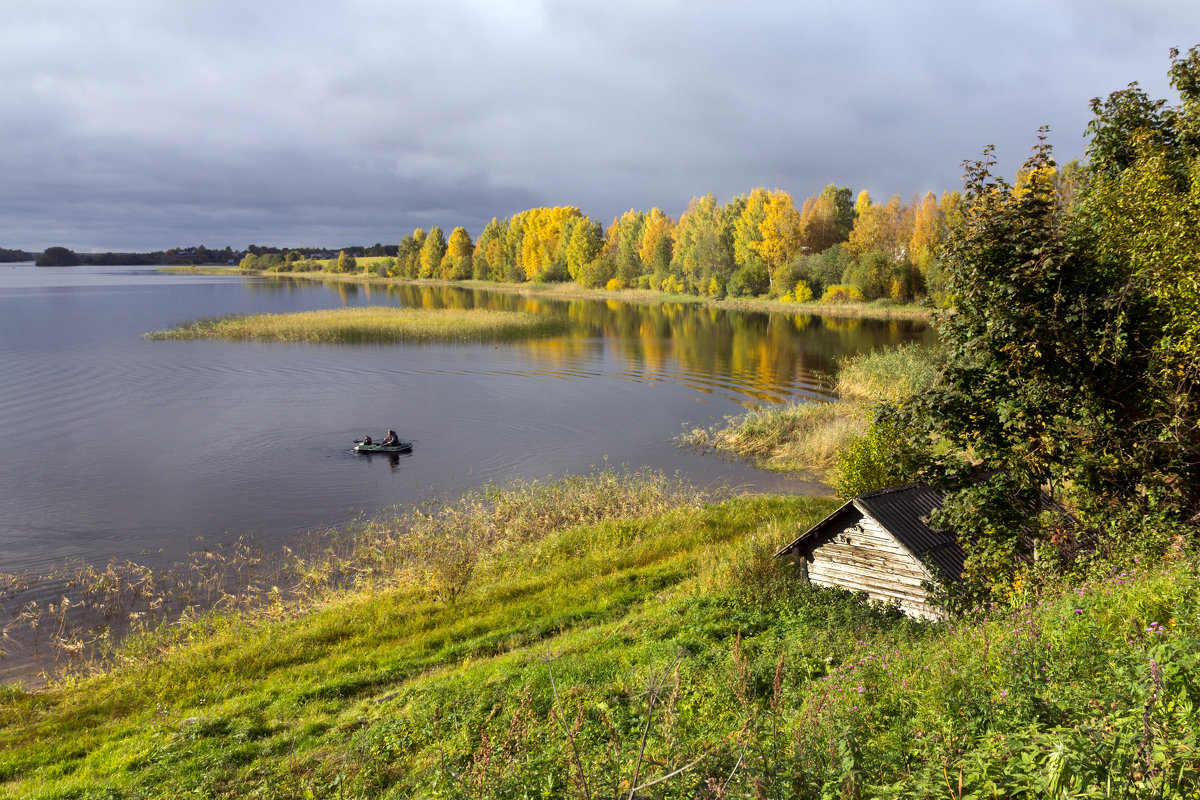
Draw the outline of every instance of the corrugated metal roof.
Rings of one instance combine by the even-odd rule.
[[[851,502],[875,519],[902,544],[944,579],[960,580],[966,555],[953,532],[929,527],[930,514],[942,504],[943,496],[928,486],[911,484],[861,494]]]
[[[930,513],[941,505],[942,495],[926,485],[909,484],[903,486],[891,487],[861,494],[835,511],[775,555],[780,555],[792,550],[807,540],[827,532],[841,530],[863,515],[868,515],[874,519],[936,574],[946,580],[961,580],[965,555],[953,532],[930,528],[929,521]]]

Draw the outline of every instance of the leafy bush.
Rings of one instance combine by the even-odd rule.
[[[834,304],[855,303],[864,301],[863,293],[853,286],[841,284],[835,284],[827,287],[819,302],[823,304]]]
[[[877,417],[869,426],[865,434],[853,441],[839,453],[833,479],[835,490],[839,498],[848,499],[861,493],[909,482],[915,476],[915,467],[904,432],[893,420]]]
[[[758,296],[766,293],[770,286],[770,278],[765,266],[760,263],[751,263],[734,272],[729,281],[727,291],[730,297],[740,297],[745,296],[749,297]]]

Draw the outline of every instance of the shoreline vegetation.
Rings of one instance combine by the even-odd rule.
[[[931,386],[936,379],[935,349],[918,343],[857,354],[839,361],[837,374],[831,380],[839,398],[830,402],[793,402],[783,406],[759,407],[741,415],[729,417],[721,424],[707,429],[696,428],[682,434],[679,439],[681,444],[746,459],[763,469],[806,474],[836,487],[839,456],[866,434],[874,408],[880,404],[897,404]]]
[[[719,299],[691,294],[666,292],[649,289],[613,289],[587,288],[574,282],[552,283],[503,283],[476,279],[455,280],[415,279],[384,277],[367,272],[347,274],[322,270],[303,272],[275,272],[264,270],[248,270],[235,267],[202,267],[174,266],[158,270],[170,274],[224,275],[237,274],[242,276],[332,282],[356,283],[374,286],[400,285],[443,286],[569,300],[594,300],[626,302],[636,304],[677,303],[694,304],[721,310],[878,319],[886,320],[895,319],[930,320],[931,314],[927,307],[916,303],[898,304],[888,300],[864,302],[822,303],[818,301],[788,302],[777,299],[744,297]],[[370,265],[371,257],[357,259]]]
[[[707,495],[658,473],[603,470],[590,476],[476,492],[459,501],[371,521],[292,560],[287,570],[257,577],[254,602],[232,599],[206,613],[186,611],[174,623],[136,631],[95,671],[83,664],[35,694],[15,687],[0,689],[0,797],[68,798],[103,792],[110,797],[468,797],[763,796],[776,797],[872,796],[881,791],[930,797],[950,786],[990,787],[1001,795],[1120,783],[1138,794],[1161,787],[1180,792],[1198,780],[1196,732],[1189,722],[1197,688],[1187,680],[1200,658],[1200,588],[1194,564],[1184,559],[1151,564],[948,624],[921,623],[844,591],[812,587],[771,557],[777,547],[836,506],[829,498]]]
[[[523,312],[483,310],[443,310],[401,309],[378,306],[280,314],[259,314],[208,318],[184,323],[173,329],[146,333],[145,338],[158,341],[211,338],[284,342],[346,343],[417,342],[465,342],[504,341],[561,334],[570,327],[566,320]]]

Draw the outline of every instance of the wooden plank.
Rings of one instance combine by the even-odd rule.
[[[901,558],[849,548],[834,549],[824,548],[813,554],[812,563],[831,563],[900,574],[905,574],[927,580],[928,573],[922,564],[910,556]]]
[[[896,574],[909,575],[917,578],[924,579],[927,573],[917,565],[900,561],[879,559],[852,553],[833,554],[819,553],[811,563],[816,564],[825,563],[889,574]]]
[[[835,588],[840,588],[855,592],[864,591],[870,598],[884,602],[895,600],[900,601],[902,605],[909,604],[924,605],[925,596],[923,592],[917,594],[901,591],[890,591],[883,587],[858,584],[852,581],[840,581],[836,583],[828,583],[814,579],[813,584]]]
[[[909,578],[890,576],[882,576],[868,572],[838,569],[834,568],[820,569],[809,569],[809,579],[813,581],[820,579],[835,582],[840,580],[853,581],[866,587],[875,586],[882,586],[902,587],[906,590],[914,592],[924,592],[921,586],[922,581]]]

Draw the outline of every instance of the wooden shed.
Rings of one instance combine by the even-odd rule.
[[[927,486],[913,484],[868,492],[857,496],[781,550],[775,556],[792,558],[813,584],[865,592],[870,598],[884,602],[897,602],[903,611],[910,616],[931,619],[942,619],[945,612],[929,603],[923,583],[960,580],[963,569],[964,553],[953,533],[932,528],[929,524],[929,514],[941,505],[942,496]]]

